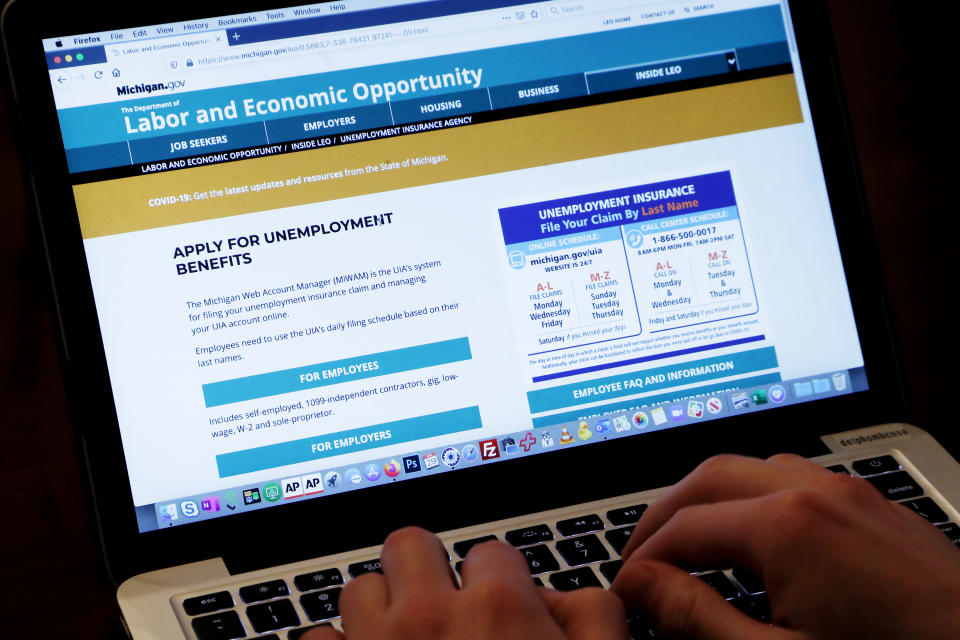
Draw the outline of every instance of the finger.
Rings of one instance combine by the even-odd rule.
[[[486,582],[501,582],[506,581],[529,584],[532,590],[533,585],[527,563],[516,549],[500,541],[489,541],[472,547],[465,558],[462,568],[462,576],[464,589]]]
[[[442,544],[437,537],[423,529],[412,527],[407,527],[391,533],[385,541],[381,556],[382,567],[391,599],[395,601],[414,588],[420,593],[434,593],[455,588],[451,575],[447,553]]]
[[[351,636],[360,637],[377,637],[379,633],[379,624],[386,614],[390,604],[389,592],[386,579],[381,573],[367,573],[352,580],[344,587],[339,599],[339,608],[343,625],[345,630],[349,629]]]
[[[651,535],[673,516],[679,509],[689,505],[751,498],[807,483],[812,470],[794,471],[785,470],[782,465],[753,458],[731,455],[722,455],[708,459],[651,505],[642,516],[621,555],[625,560]]]
[[[301,636],[301,640],[345,640],[345,635],[331,626],[327,626],[312,630]]]
[[[626,615],[623,604],[617,596],[600,588],[588,588],[572,592],[559,592],[548,589],[538,589],[539,595],[567,637],[571,640],[619,639],[628,637]]]
[[[703,581],[675,567],[661,562],[637,561],[623,567],[611,589],[622,598],[631,613],[639,615],[659,632],[670,638],[696,638],[700,640],[800,640],[800,635],[755,621],[738,611]]]
[[[766,462],[802,473],[808,473],[819,474],[827,471],[825,467],[812,461],[805,457],[790,453],[781,453],[768,457]]]

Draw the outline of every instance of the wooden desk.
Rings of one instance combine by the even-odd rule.
[[[116,632],[116,607],[112,590],[104,584],[81,492],[81,475],[74,454],[47,301],[45,267],[36,232],[27,216],[18,162],[11,143],[6,104],[0,101],[0,216],[3,230],[0,237],[0,397],[3,445],[0,449],[0,527],[0,638],[68,635],[73,638],[105,638]],[[895,318],[901,333],[908,383],[919,425],[945,424],[955,419],[947,407],[948,392],[941,335],[947,328],[940,302],[946,240],[939,210],[953,217],[937,187],[946,182],[946,163],[940,164],[949,106],[939,89],[948,83],[933,76],[938,70],[936,35],[913,14],[911,3],[885,0],[834,0],[833,4],[839,49],[868,197],[884,258],[884,270]]]

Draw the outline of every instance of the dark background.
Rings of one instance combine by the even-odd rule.
[[[915,424],[947,434],[940,439],[954,451],[959,451],[945,361],[956,349],[952,337],[942,338],[948,325],[946,303],[957,290],[947,273],[947,224],[957,207],[946,208],[947,169],[958,167],[954,149],[957,129],[947,117],[951,102],[946,95],[954,74],[947,66],[946,19],[928,5],[902,0],[830,0],[837,49],[868,202],[883,260],[882,269],[901,343],[905,373]],[[114,594],[99,568],[95,538],[84,506],[81,471],[76,459],[59,368],[46,271],[37,229],[27,211],[20,164],[12,141],[8,96],[0,96],[0,351],[0,631],[0,638],[54,637],[89,638],[120,638]]]

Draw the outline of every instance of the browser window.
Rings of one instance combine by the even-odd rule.
[[[779,1],[639,2],[624,0],[465,3],[437,2],[320,5],[44,41],[135,501],[146,530],[570,447],[865,389],[863,364],[795,50]]]

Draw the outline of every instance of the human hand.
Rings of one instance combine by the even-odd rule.
[[[346,584],[339,601],[345,635],[331,628],[317,629],[304,636],[303,640],[425,639],[568,640],[625,640],[628,636],[623,606],[617,597],[599,588],[589,588],[567,594],[535,586],[525,561],[518,551],[501,542],[488,542],[472,547],[462,566],[463,587],[458,589],[444,549],[436,537],[422,529],[407,528],[396,531],[387,538],[381,554],[382,574],[365,574]]]
[[[696,638],[700,640],[793,640],[845,638],[896,639],[960,638],[960,553],[937,528],[902,506],[887,500],[865,480],[827,471],[815,463],[794,455],[778,455],[766,460],[724,455],[707,460],[644,513],[623,553],[624,564],[611,589],[623,599],[627,607],[671,639]],[[757,622],[741,613],[705,583],[677,567],[746,568],[763,581],[769,596],[773,625]]]

